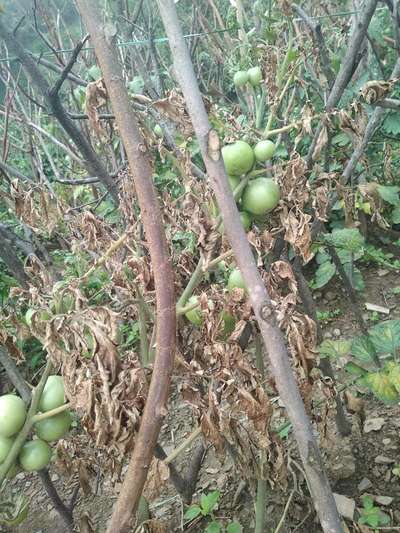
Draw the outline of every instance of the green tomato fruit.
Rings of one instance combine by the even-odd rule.
[[[11,394],[0,396],[0,437],[11,437],[20,431],[26,419],[26,409],[25,404],[21,398]]]
[[[254,215],[260,216],[265,214],[274,209],[278,205],[280,198],[280,190],[278,185],[270,178],[257,178],[248,184],[243,193],[242,200],[242,204],[245,210]]]
[[[248,172],[253,167],[254,161],[254,153],[249,144],[243,141],[239,140],[222,148],[222,155],[227,173],[232,176],[240,176]]]
[[[239,184],[241,180],[240,181],[240,176],[232,176],[228,175],[228,179],[231,190],[232,190],[233,193],[235,189]]]
[[[50,442],[55,441],[61,438],[69,431],[72,421],[71,414],[67,411],[66,411],[40,421],[35,424],[35,430],[38,437],[43,440]]]
[[[275,144],[269,140],[265,140],[258,142],[254,148],[254,153],[257,161],[264,162],[270,160],[273,156],[275,152],[276,148]]]
[[[43,413],[54,409],[61,406],[65,403],[64,381],[62,376],[56,375],[52,375],[48,377],[48,378],[41,397],[39,404],[39,410]]]
[[[246,286],[244,282],[244,280],[240,271],[238,268],[235,268],[230,274],[227,282],[228,290],[231,291],[236,288],[240,288],[246,290]]]
[[[28,472],[41,470],[47,466],[51,459],[52,453],[51,447],[44,441],[40,439],[29,441],[27,441],[22,448],[19,457],[19,461],[23,469]]]
[[[0,465],[6,459],[15,439],[0,436]]]
[[[194,308],[186,313],[185,315],[188,320],[192,323],[198,327],[202,325],[203,320],[201,312],[198,308]],[[191,296],[188,301],[187,305],[198,303],[198,299],[197,296]]]
[[[241,211],[240,214],[240,218],[245,231],[247,232],[250,230],[252,223],[252,219],[250,215],[250,214],[245,211]]]
[[[249,77],[249,81],[250,83],[253,87],[259,85],[262,79],[262,75],[261,68],[258,66],[250,68],[247,72]]]
[[[247,71],[238,71],[234,74],[233,81],[235,86],[238,87],[242,87],[248,83],[249,79],[249,75]]]
[[[234,331],[236,324],[236,320],[234,316],[229,313],[225,311],[222,311],[221,316],[223,323],[224,327],[223,332],[224,336],[228,336],[229,335]]]

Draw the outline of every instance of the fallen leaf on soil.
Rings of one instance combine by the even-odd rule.
[[[364,427],[364,433],[368,433],[372,431],[378,431],[382,428],[385,423],[385,419],[381,417],[377,417],[379,418],[370,418],[365,420]]]

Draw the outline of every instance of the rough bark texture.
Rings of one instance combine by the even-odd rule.
[[[158,5],[168,37],[174,63],[174,70],[185,97],[187,108],[193,124],[207,170],[222,216],[225,229],[246,284],[253,307],[268,354],[278,390],[290,418],[303,462],[310,490],[324,531],[331,533],[343,532],[340,520],[318,448],[314,438],[310,421],[306,414],[300,394],[290,366],[288,355],[284,340],[277,324],[273,306],[256,266],[248,241],[239,217],[237,208],[229,186],[223,162],[221,158],[219,142],[217,135],[210,125],[191,61],[177,16],[176,9],[173,0],[159,0]]]
[[[124,144],[131,171],[133,175],[143,223],[150,252],[155,281],[157,306],[157,330],[156,343],[157,349],[148,396],[134,450],[108,529],[108,533],[119,533],[123,531],[130,531],[130,521],[137,507],[147,475],[160,429],[165,415],[174,356],[176,329],[176,316],[174,292],[174,279],[161,214],[152,180],[152,171],[147,148],[130,103],[123,78],[122,69],[117,60],[117,54],[111,37],[107,35],[95,0],[77,0],[78,7],[85,25],[90,34],[107,89],[120,134]]]

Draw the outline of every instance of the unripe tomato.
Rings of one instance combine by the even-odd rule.
[[[52,454],[52,450],[50,446],[44,441],[40,439],[35,439],[37,440],[27,441],[22,448],[19,457],[19,461],[23,469],[28,472],[33,471],[37,471],[41,470],[47,466],[51,459]]]
[[[48,378],[41,397],[39,404],[39,410],[43,413],[54,409],[61,406],[65,403],[64,382],[62,376],[56,375],[52,375],[48,377]]]
[[[275,152],[276,148],[275,144],[269,140],[265,140],[258,142],[254,148],[254,153],[257,161],[264,162],[270,160],[273,156]]]
[[[0,436],[5,437],[11,437],[20,431],[26,419],[26,409],[25,404],[21,398],[11,394],[0,396]]]
[[[245,86],[249,79],[249,75],[247,71],[237,71],[234,75],[233,82],[236,87],[240,87]]]
[[[186,313],[185,315],[188,320],[192,323],[197,326],[201,326],[203,321],[202,315],[200,310],[198,309],[200,308],[194,308]],[[198,303],[198,299],[197,296],[192,295],[189,299],[187,303],[187,305]]]
[[[244,280],[240,271],[238,268],[235,268],[230,274],[227,282],[228,290],[231,291],[236,288],[240,288],[246,290],[246,286]]]
[[[15,439],[0,436],[0,465],[6,459]]]
[[[252,167],[254,163],[254,153],[250,145],[243,141],[239,140],[222,148],[222,155],[227,173],[232,176],[240,176],[248,172]]]
[[[240,218],[245,231],[247,232],[250,230],[252,223],[252,219],[250,215],[250,214],[245,211],[241,211],[240,214]]]
[[[274,209],[278,205],[280,198],[280,191],[279,187],[272,179],[266,178],[257,178],[249,183],[243,192],[242,203],[244,209],[254,215],[263,215]]]
[[[262,75],[261,68],[258,66],[250,68],[247,72],[249,77],[249,81],[252,86],[256,86],[259,85],[262,79]]]
[[[71,414],[67,411],[66,411],[40,421],[35,424],[35,431],[39,438],[49,442],[57,440],[63,437],[67,433],[70,428],[72,420]]]
[[[239,184],[241,180],[240,181],[240,176],[234,176],[228,175],[228,179],[231,190],[232,190],[233,193],[235,189]]]

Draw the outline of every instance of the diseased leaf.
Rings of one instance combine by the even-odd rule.
[[[369,329],[370,337],[377,351],[384,354],[395,354],[396,350],[400,347],[400,320],[388,320],[390,321],[385,321],[374,326]]]
[[[319,352],[321,357],[329,357],[336,358],[343,357],[349,354],[351,349],[351,340],[337,340],[325,339],[319,347]]]

